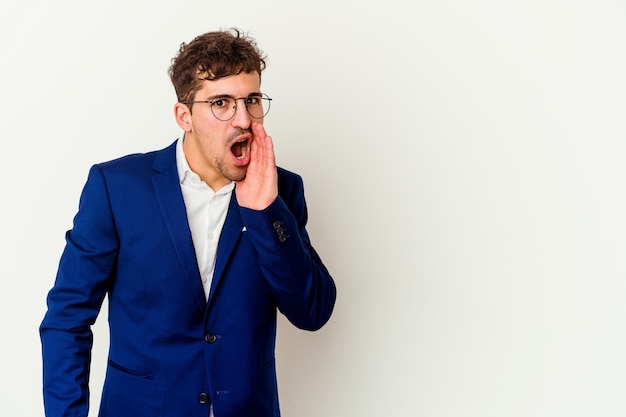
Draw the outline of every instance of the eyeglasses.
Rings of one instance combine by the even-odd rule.
[[[214,116],[221,121],[227,121],[233,118],[236,113],[237,103],[238,100],[244,100],[245,105],[248,113],[252,118],[261,119],[269,112],[271,101],[272,99],[264,93],[259,93],[244,97],[236,98],[225,95],[216,97],[209,100],[183,101],[181,103],[185,104],[204,103],[208,103]]]

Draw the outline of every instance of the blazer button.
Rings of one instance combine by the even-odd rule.
[[[273,228],[276,230],[281,227],[281,222],[279,221],[275,221],[273,224]]]
[[[202,404],[207,404],[209,401],[209,397],[207,393],[201,392],[198,397],[198,401]]]
[[[204,336],[204,340],[208,343],[212,344],[216,342],[217,338],[215,334],[209,333]]]

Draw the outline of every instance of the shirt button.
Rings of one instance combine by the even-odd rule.
[[[204,336],[204,339],[207,343],[212,344],[216,342],[217,338],[215,334],[209,333]]]
[[[198,401],[202,404],[205,404],[209,402],[209,397],[207,393],[201,392],[198,397]]]
[[[211,233],[209,233],[208,237],[211,241],[212,240],[214,239],[214,235]]]

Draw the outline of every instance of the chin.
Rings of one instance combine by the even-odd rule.
[[[237,182],[240,181],[244,180],[246,177],[247,171],[247,167],[242,167],[244,168],[237,169],[233,169],[229,170],[229,172],[224,175],[228,180]]]

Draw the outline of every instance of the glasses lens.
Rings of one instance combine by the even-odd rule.
[[[225,97],[214,100],[211,105],[211,109],[215,117],[220,120],[224,121],[228,120],[234,116],[235,112],[235,102],[233,98]]]
[[[264,96],[254,96],[246,99],[246,103],[247,109],[251,117],[259,119],[265,116],[269,110],[269,100]]]

